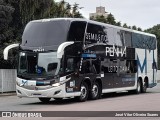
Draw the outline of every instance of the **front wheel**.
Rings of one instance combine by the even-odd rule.
[[[86,82],[85,82],[81,84],[81,94],[78,98],[77,96],[78,100],[78,101],[83,102],[87,100],[88,98],[88,92],[89,94],[88,86]]]
[[[141,93],[141,89],[143,89],[141,87],[142,85],[140,81],[141,80],[138,80],[137,85],[136,92],[137,94]]]
[[[40,101],[44,103],[48,103],[49,102],[51,98],[39,98]]]

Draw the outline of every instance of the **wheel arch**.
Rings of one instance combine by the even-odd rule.
[[[81,84],[85,82],[88,86],[88,89],[91,90],[91,82],[90,78],[86,77],[88,78],[84,78],[84,79],[81,83]]]
[[[96,78],[94,82],[98,82],[101,88],[102,91],[102,82],[101,78]]]
[[[98,83],[100,86],[100,93],[99,98],[101,98],[102,92],[102,79],[100,78],[96,78],[95,82],[99,82]]]
[[[139,80],[142,85],[143,83],[143,79],[140,75],[137,80],[137,83]]]

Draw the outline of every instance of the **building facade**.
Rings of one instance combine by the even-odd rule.
[[[105,11],[105,7],[99,6],[101,7],[96,7],[96,13],[90,13],[89,16],[91,18],[96,18],[98,16],[103,16],[107,18],[108,17],[108,13]]]

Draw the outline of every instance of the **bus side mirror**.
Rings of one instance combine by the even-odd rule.
[[[19,47],[19,43],[17,44],[12,44],[6,47],[3,52],[4,60],[8,60],[8,53],[10,49],[17,47]]]

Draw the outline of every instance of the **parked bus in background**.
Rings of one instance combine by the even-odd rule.
[[[53,19],[45,19],[32,21],[27,24],[23,33],[21,44],[12,44],[5,48],[4,53],[4,59],[8,60],[8,51],[12,48],[19,47],[19,55],[18,70],[16,82],[16,91],[18,97],[23,97],[38,98],[43,102],[47,102],[52,98],[59,99],[75,97],[80,101],[86,101],[88,98],[93,99],[99,99],[103,93],[126,91],[131,91],[137,93],[146,92],[146,89],[156,86],[157,82],[156,76],[157,70],[157,45],[156,36],[151,34],[136,31],[124,28],[102,23],[84,19],[70,18],[55,18]]]

